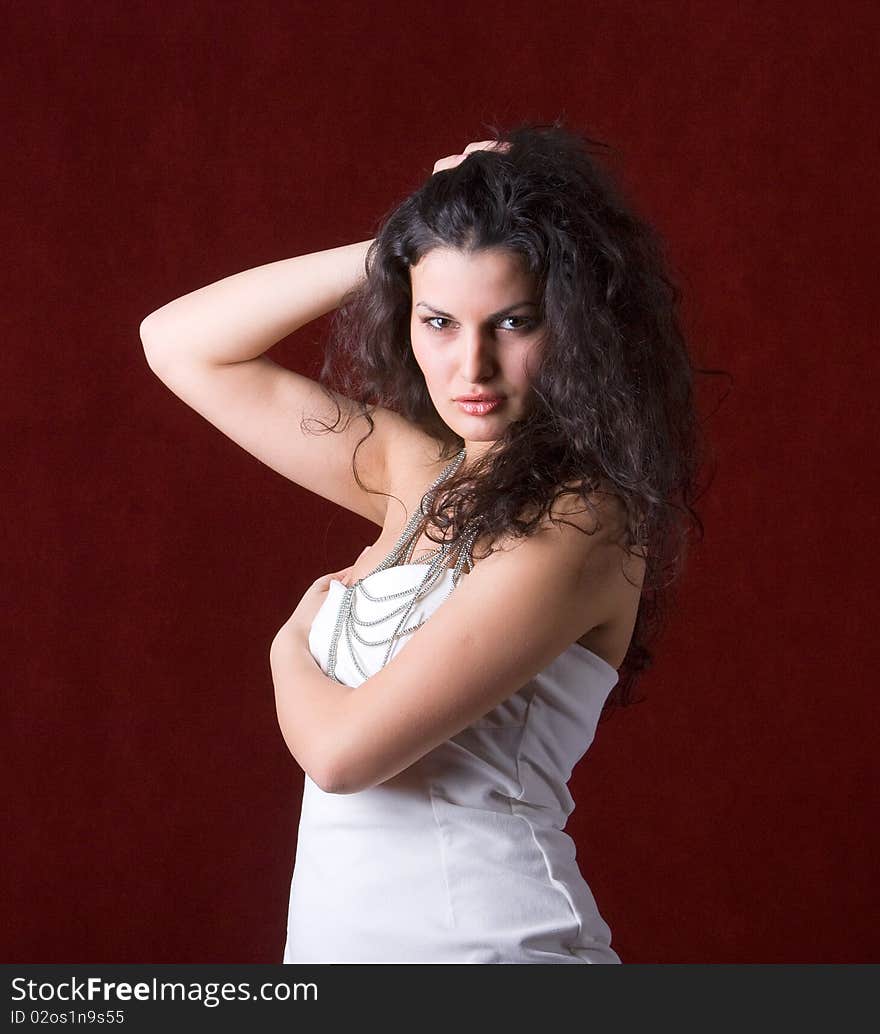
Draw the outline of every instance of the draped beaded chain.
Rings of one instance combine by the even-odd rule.
[[[440,485],[459,468],[467,451],[463,448],[426,491],[393,549],[375,569],[347,588],[342,598],[330,644],[328,661],[329,675],[334,681],[341,682],[336,673],[337,650],[340,638],[344,635],[354,664],[362,677],[369,678],[357,658],[354,640],[365,646],[387,645],[382,664],[387,664],[395,642],[419,628],[427,618],[403,628],[417,602],[429,593],[448,566],[449,556],[458,549],[458,555],[452,573],[452,584],[444,600],[448,597],[457,585],[465,565],[469,573],[473,568],[472,548],[479,529],[479,520],[471,519],[457,540],[443,544],[428,554],[427,569],[421,581],[413,588],[382,595],[372,595],[363,583],[376,572],[396,566],[412,566],[411,557],[418,538],[417,532],[427,512],[426,507]],[[376,620],[361,620],[356,613],[356,600],[363,597],[371,602],[403,602]],[[384,622],[398,614],[402,614],[391,636],[377,640],[365,638],[359,631]]]

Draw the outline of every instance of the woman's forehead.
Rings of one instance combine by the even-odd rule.
[[[436,247],[424,255],[417,264],[410,266],[412,286],[427,289],[475,290],[479,292],[506,291],[512,289],[534,289],[536,279],[527,268],[524,258],[518,253],[508,249],[494,248],[471,252],[458,249]]]

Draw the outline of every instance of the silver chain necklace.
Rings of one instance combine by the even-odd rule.
[[[428,554],[427,569],[422,579],[414,588],[383,595],[372,595],[363,584],[372,574],[396,566],[415,566],[410,560],[418,537],[417,531],[427,513],[426,505],[433,497],[439,485],[458,469],[466,454],[464,447],[426,491],[392,550],[376,568],[347,588],[341,601],[330,645],[328,660],[329,675],[335,682],[341,682],[336,673],[337,652],[340,639],[344,634],[352,660],[363,679],[369,678],[358,660],[353,640],[367,646],[387,645],[382,666],[387,663],[395,642],[419,628],[426,618],[407,628],[403,627],[413,608],[431,589],[448,567],[448,557],[458,548],[459,553],[453,570],[452,584],[444,600],[449,596],[458,583],[464,567],[470,572],[473,568],[472,548],[481,523],[476,519],[470,520],[457,540],[443,544]],[[356,600],[360,596],[371,602],[402,601],[399,606],[375,620],[361,620],[356,614]],[[359,630],[379,624],[398,614],[402,614],[393,633],[385,639],[371,640],[364,637]]]

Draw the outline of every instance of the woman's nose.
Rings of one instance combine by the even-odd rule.
[[[463,379],[476,382],[490,376],[494,373],[496,364],[495,353],[495,344],[489,333],[479,330],[464,332],[461,338],[461,355],[460,360],[461,372]]]

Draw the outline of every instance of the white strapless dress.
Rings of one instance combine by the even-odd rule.
[[[602,706],[619,677],[613,666],[579,644],[572,644],[539,674],[495,709],[394,777],[377,786],[352,794],[327,794],[306,775],[290,893],[284,963],[411,963],[540,964],[621,963],[610,943],[610,931],[578,866],[574,841],[563,830],[574,803],[567,786],[573,767],[592,743]],[[334,579],[309,631],[309,648],[322,670],[327,671],[329,647],[345,586]],[[375,571],[363,581],[374,596],[411,588],[422,579],[427,565],[409,563]],[[430,616],[453,588],[451,568],[413,608],[407,626]],[[356,688],[362,681],[344,638],[339,641],[336,674],[343,683]],[[357,646],[360,665],[371,676],[381,667],[387,646]],[[370,630],[376,641],[392,634],[397,617]],[[368,620],[367,600],[358,597],[358,617]],[[408,642],[408,635],[394,644],[391,657]]]

